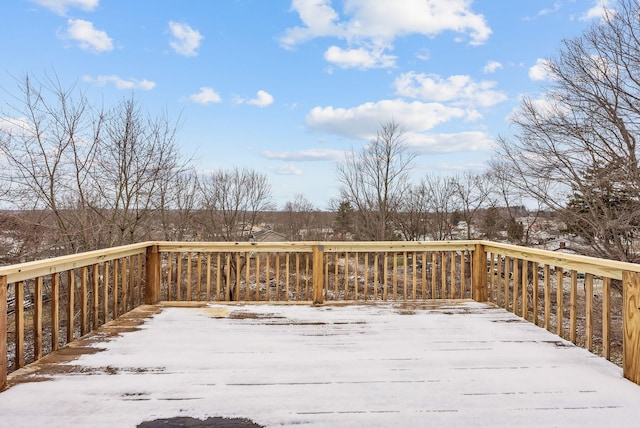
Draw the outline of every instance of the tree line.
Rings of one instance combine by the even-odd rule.
[[[546,60],[547,84],[539,98],[525,98],[511,118],[513,133],[498,137],[494,156],[483,173],[469,171],[454,175],[429,174],[417,178],[413,171],[416,155],[405,142],[401,119],[381,123],[375,138],[360,150],[349,151],[335,169],[340,192],[332,202],[329,218],[302,195],[294,195],[282,208],[274,205],[270,185],[264,173],[240,167],[200,174],[195,171],[190,160],[181,153],[177,139],[179,121],[146,113],[136,98],[125,98],[111,108],[93,105],[77,87],[66,88],[50,75],[38,80],[29,75],[18,81],[18,91],[4,93],[7,101],[0,115],[0,200],[5,207],[22,214],[0,218],[5,227],[19,226],[33,237],[23,237],[20,245],[32,245],[34,255],[76,252],[156,238],[171,240],[249,240],[267,223],[288,240],[325,238],[330,227],[333,239],[386,240],[451,239],[456,225],[465,225],[464,238],[496,238],[504,231],[511,242],[528,244],[536,219],[551,212],[564,223],[565,229],[586,243],[583,252],[596,256],[638,262],[637,230],[640,223],[640,180],[636,139],[640,122],[640,23],[638,19],[640,0],[619,0],[615,9],[577,38],[563,41],[555,57]],[[16,248],[18,237],[4,237]]]

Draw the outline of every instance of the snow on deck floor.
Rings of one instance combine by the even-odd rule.
[[[55,380],[20,384],[0,394],[0,425],[8,427],[57,427],[82,426],[135,427],[141,422],[184,415],[202,419],[216,416],[248,418],[266,427],[419,427],[423,426],[464,427],[470,426],[537,427],[558,426],[595,427],[637,425],[640,387],[624,379],[620,368],[492,305],[470,302],[445,304],[436,309],[418,305],[390,304],[348,306],[214,305],[204,308],[165,308],[136,330],[94,345],[106,349],[69,363],[81,370],[55,376]]]

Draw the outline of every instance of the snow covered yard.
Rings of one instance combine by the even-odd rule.
[[[145,421],[186,416],[202,419],[217,417],[242,417],[268,427],[291,426],[315,427],[524,426],[538,427],[551,426],[601,427],[637,423],[640,387],[624,379],[620,368],[492,305],[467,301],[440,301],[424,303],[386,303],[351,305],[211,305],[200,307],[143,307],[142,324],[118,335],[109,335],[109,326],[103,327],[97,335],[85,341],[96,352],[78,351],[83,355],[57,359],[52,375],[44,368],[27,368],[13,374],[15,386],[0,394],[0,425],[19,427],[47,426],[52,427],[86,426],[135,427]]]

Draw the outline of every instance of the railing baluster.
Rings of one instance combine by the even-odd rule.
[[[379,277],[379,254],[377,251],[374,256],[374,267],[373,292],[374,296],[373,298],[376,302],[378,299]]]
[[[275,273],[275,285],[276,301],[280,301],[280,252],[276,252],[276,257],[275,262],[276,260]]]
[[[176,301],[182,301],[182,263],[183,253],[179,251],[176,255]]]
[[[309,286],[310,282],[309,280],[310,272],[309,257],[309,253],[305,253],[305,300],[312,300],[312,299],[309,293]]]
[[[513,279],[512,302],[512,311],[514,314],[518,314],[519,304],[519,299],[520,295],[519,288],[521,279],[520,272],[520,260],[516,258],[512,258],[511,260],[513,264]]]
[[[248,252],[244,252],[245,268],[245,301],[249,301],[250,299],[250,272],[251,262],[250,255]]]
[[[60,282],[59,273],[52,274],[51,297],[51,314],[52,332],[51,336],[52,346],[52,351],[55,351],[59,349],[59,300]]]
[[[610,284],[610,279],[607,277],[603,278],[602,293],[602,348],[603,346],[602,356],[608,360],[611,360],[611,348],[610,346],[611,342],[610,338],[611,316]]]
[[[446,252],[441,250],[440,254],[441,266],[440,265],[441,287],[441,295],[443,299],[446,299],[448,294],[447,291],[447,284],[446,265],[447,267],[446,258]]]
[[[412,259],[411,257],[412,263],[412,293],[413,295],[412,300],[415,301],[417,300],[417,259],[415,251],[413,252],[412,253]]]
[[[67,288],[68,292],[67,311],[67,330],[66,343],[73,341],[74,335],[74,326],[75,304],[75,272],[72,268],[71,270],[67,271],[68,275],[68,279]]]
[[[196,301],[202,301],[202,253],[198,251],[197,260],[197,274],[196,293],[197,293],[196,297]]]
[[[192,299],[192,252],[190,251],[188,252],[187,253],[187,257],[186,261],[187,265],[186,291],[185,301],[191,301]],[[236,275],[236,278],[238,278],[238,275]]]
[[[8,306],[7,302],[8,294],[8,278],[4,275],[0,275],[0,391],[6,387],[7,383],[7,377],[8,373],[7,366],[7,352],[8,346],[7,342],[8,336],[8,323],[7,318]]]
[[[211,300],[211,253],[207,253],[206,270],[206,300],[209,301]]]
[[[354,262],[355,266],[354,271],[354,300],[358,301],[358,295],[359,281],[358,274],[359,258],[359,254],[356,250],[356,252],[354,252]]]
[[[528,317],[528,283],[529,285],[528,274],[529,262],[525,260],[523,261],[522,278],[522,316],[526,321]]]
[[[383,300],[387,301],[388,295],[388,253],[386,252],[384,253],[383,266]]]
[[[173,253],[168,251],[167,256],[167,292],[166,290],[167,296],[167,300],[172,300],[172,292],[173,282],[172,278],[173,274]]]
[[[24,282],[20,281],[15,283],[14,284],[14,307],[15,329],[15,368],[22,368],[24,365],[24,289]]]
[[[42,357],[43,341],[43,278],[38,276],[35,280],[34,291],[34,311],[33,315],[34,347],[34,359],[38,360]],[[0,333],[1,335],[1,328]]]
[[[100,282],[99,273],[99,264],[92,264],[92,327],[93,331],[98,328],[100,324],[99,321],[99,292],[100,294],[99,286]]]
[[[424,251],[421,254],[421,263],[422,261],[421,270],[421,282],[422,298],[423,300],[427,299],[427,253],[428,252]]]
[[[506,310],[510,310],[510,289],[511,283],[510,285],[511,269],[511,258],[505,255],[504,264],[504,273],[503,277],[504,281],[504,307]]]
[[[503,271],[503,258],[499,253],[497,256],[497,262],[496,283],[496,300],[498,305],[506,308],[507,304],[506,296],[504,292],[504,288],[502,287]],[[502,299],[499,297],[502,296]]]
[[[577,304],[577,271],[572,269],[571,273],[570,306],[570,325],[569,340],[574,343],[576,343],[577,327],[577,312],[576,308]]]
[[[563,305],[563,296],[564,292],[563,279],[563,271],[562,267],[556,266],[556,277],[557,281],[556,300],[556,334],[562,337],[564,332],[563,325],[563,318],[564,314]]]
[[[119,315],[119,283],[118,279],[119,275],[119,260],[114,258],[113,263],[113,267],[112,271],[113,277],[113,285],[112,292],[113,298],[112,315],[112,319],[116,319]]]
[[[339,286],[339,258],[338,253],[334,253],[334,300],[338,300]]]
[[[128,261],[126,257],[121,259],[121,292],[122,300],[121,302],[122,308],[118,313],[123,314],[127,312],[129,282],[128,267]]]
[[[363,300],[366,300],[365,301],[369,299],[369,272],[370,254],[369,252],[365,252],[363,256],[364,260],[363,285]]]
[[[222,275],[222,271],[221,254],[222,253],[218,252],[216,258],[216,296],[215,300],[220,302],[221,298],[221,289]],[[268,295],[268,288],[267,290],[267,297]]]
[[[550,331],[551,329],[550,319],[551,311],[551,298],[550,300],[551,292],[551,271],[549,265],[545,265],[544,268],[544,328]]]
[[[431,255],[431,294],[432,292],[431,297],[432,299],[436,299],[438,297],[437,292],[437,256],[436,252],[432,252]]]
[[[392,256],[393,265],[392,266],[392,274],[391,272],[392,277],[393,297],[393,301],[397,301],[398,287],[398,279],[397,275],[398,267],[398,256],[397,252],[394,252]]]
[[[450,268],[450,299],[455,299],[456,293],[456,264],[457,262],[456,257],[456,253],[453,251],[449,252]]]
[[[593,349],[593,282],[593,274],[586,274],[585,279],[585,304],[586,308],[585,321],[585,348],[590,351],[594,350]]]
[[[290,254],[288,251],[285,255],[285,296],[284,300],[289,302],[290,286]]]
[[[294,301],[299,301],[303,300],[300,295],[300,253],[296,252],[295,255],[295,296]]]
[[[344,256],[345,260],[344,267],[344,293],[343,300],[348,300],[349,292],[349,253],[345,250]]]
[[[81,307],[80,310],[80,317],[81,337],[88,333],[87,324],[87,280],[88,270],[86,266],[83,266],[80,271],[80,290],[81,288],[80,303]]]
[[[539,317],[538,313],[539,309],[539,264],[536,262],[532,262],[532,270],[533,290],[532,295],[533,293],[533,299],[532,303],[533,305],[532,309],[533,313],[533,321],[536,326],[540,325],[539,324]]]

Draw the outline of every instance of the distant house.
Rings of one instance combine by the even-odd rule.
[[[276,232],[272,230],[261,230],[263,231],[253,232],[253,240],[256,242],[278,242],[285,241],[286,237],[284,234]]]

